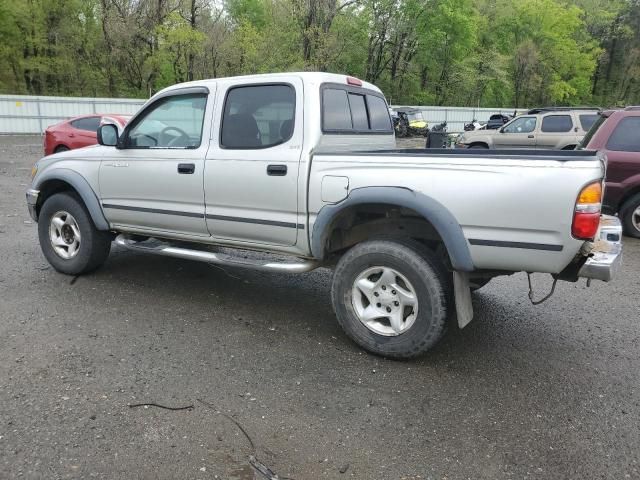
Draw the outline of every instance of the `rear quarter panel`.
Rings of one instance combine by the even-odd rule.
[[[458,221],[468,242],[472,239],[503,242],[515,242],[556,247],[558,251],[542,248],[509,248],[502,246],[468,245],[475,268],[558,273],[573,259],[584,242],[571,237],[571,226],[576,198],[581,188],[586,184],[602,177],[603,168],[600,160],[571,161],[565,162],[540,159],[526,159],[526,155],[518,159],[479,157],[387,155],[374,156],[358,155],[324,155],[320,153],[314,156],[312,164],[309,191],[310,232],[319,211],[328,202],[323,202],[321,192],[323,178],[328,175],[348,177],[348,191],[369,186],[392,186],[409,188],[431,197],[448,209]]]

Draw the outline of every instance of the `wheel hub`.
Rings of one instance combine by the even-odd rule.
[[[357,316],[364,326],[376,334],[387,336],[397,336],[408,330],[415,321],[418,309],[418,302],[414,287],[400,272],[388,267],[371,267],[362,272],[354,281],[352,291],[352,303]]]
[[[639,231],[640,231],[640,207],[636,208],[632,215],[632,222],[634,227]]]
[[[64,242],[69,245],[73,243],[74,241],[74,235],[73,231],[69,225],[66,224],[62,226],[61,231],[61,236]]]
[[[75,218],[69,212],[63,211],[58,211],[51,217],[49,229],[49,234],[51,245],[55,253],[60,257],[66,260],[70,259],[76,256],[80,247],[81,236],[79,227]]]

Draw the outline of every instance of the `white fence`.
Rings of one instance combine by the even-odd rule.
[[[69,97],[24,96],[18,95],[0,95],[0,134],[41,134],[48,126],[73,116],[96,113],[114,113],[130,114],[135,113],[146,100],[136,99],[125,99]],[[445,107],[439,106],[393,107],[396,108],[414,108],[422,111],[424,119],[432,126],[447,121],[449,132],[462,132],[465,124],[475,119],[481,123],[486,122],[491,114],[499,113],[508,114],[514,114],[514,109],[485,108]]]
[[[0,134],[40,134],[50,125],[74,116],[94,113],[131,114],[136,112],[145,100],[129,99],[52,97],[40,96],[0,95]]]

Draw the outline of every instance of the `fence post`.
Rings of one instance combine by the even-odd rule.
[[[42,136],[43,132],[42,118],[41,109],[40,99],[38,96],[36,100],[37,110],[38,120],[39,132]]]

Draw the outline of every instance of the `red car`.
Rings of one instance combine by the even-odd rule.
[[[603,112],[584,138],[582,144],[586,149],[603,151],[607,156],[608,160],[603,210],[605,213],[618,214],[623,225],[626,234],[633,237],[640,238],[640,106]]]
[[[58,123],[48,127],[44,133],[44,153],[46,155],[97,144],[97,137],[96,133],[99,126],[104,123],[115,123],[121,130],[125,125],[132,115],[114,114],[96,114],[75,117]]]

